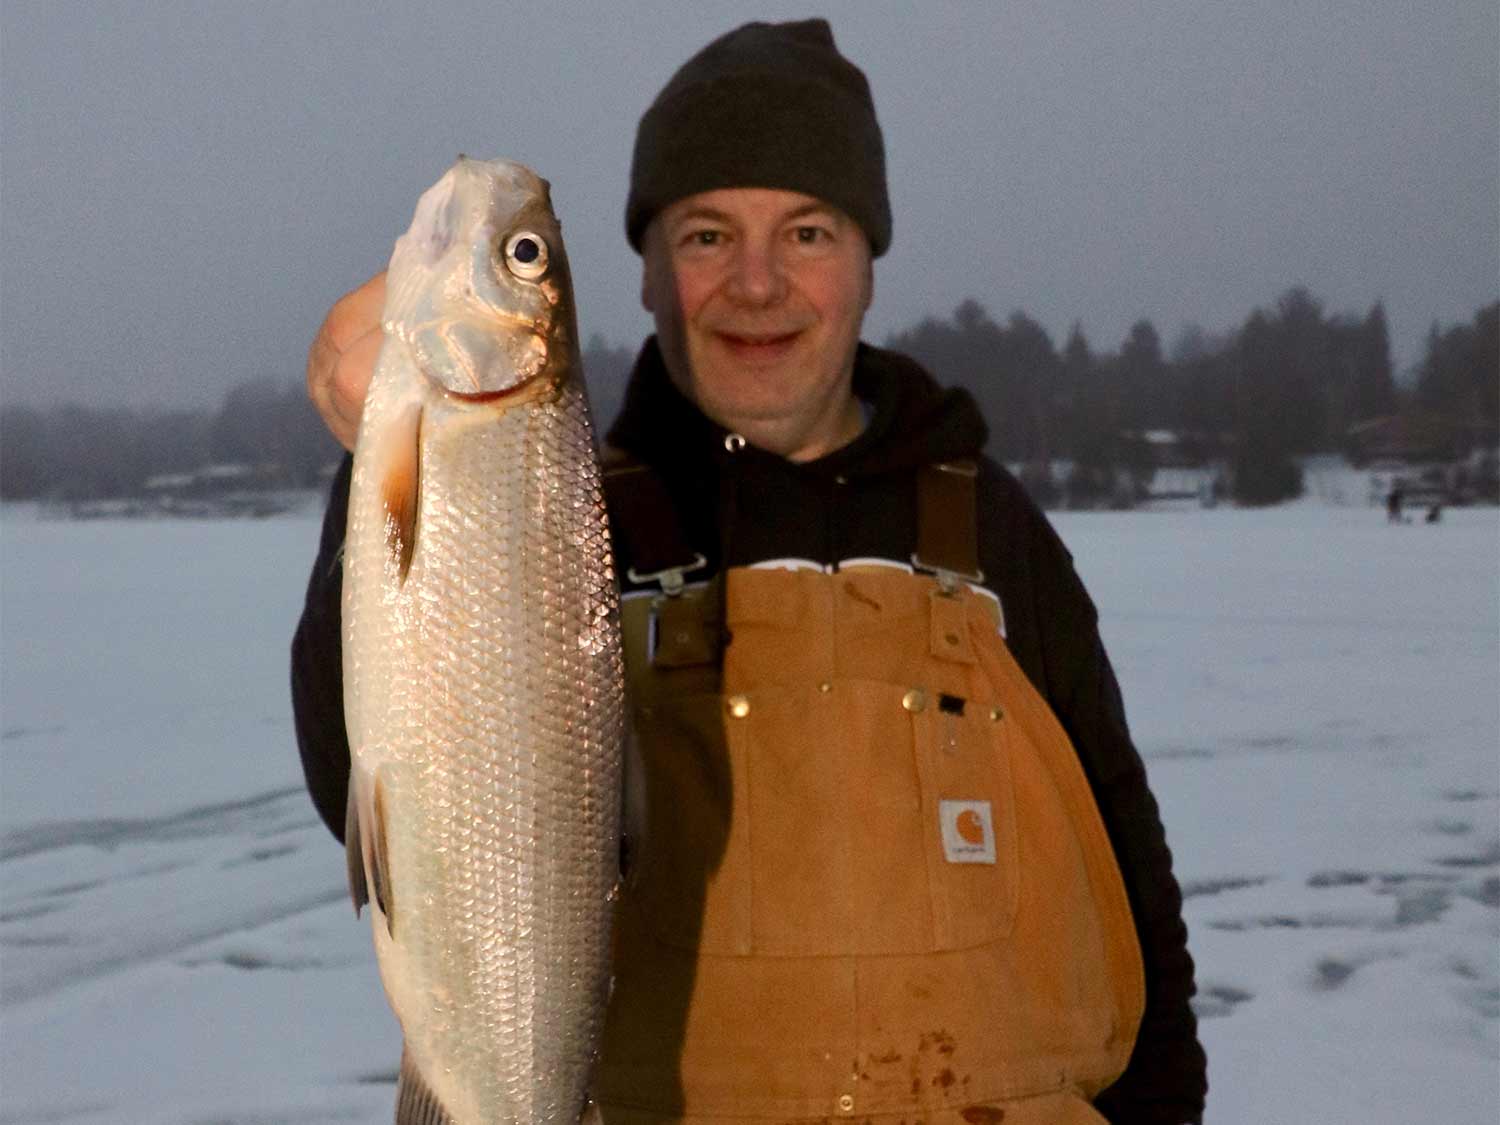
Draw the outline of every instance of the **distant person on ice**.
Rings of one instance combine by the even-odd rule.
[[[1399,480],[1393,480],[1390,489],[1387,494],[1386,502],[1388,522],[1397,523],[1405,522],[1403,511],[1404,492]]]
[[[878,259],[892,240],[883,140],[865,74],[838,51],[827,22],[749,23],[708,44],[673,76],[639,122],[625,208],[626,238],[642,256],[641,298],[657,329],[642,345],[606,456],[633,718],[647,794],[616,919],[615,981],[593,1090],[607,1123],[875,1121],[1180,1124],[1202,1120],[1207,1068],[1190,1004],[1195,978],[1165,836],[1089,599],[1061,541],[1013,477],[982,453],[987,428],[967,392],[942,389],[913,359],[859,342]],[[335,482],[291,657],[300,754],[315,803],[335,835],[343,834],[349,762],[341,679],[340,562],[349,480],[348,458]],[[379,343],[380,275],[335,304],[309,354],[309,394],[337,439],[351,448]]]

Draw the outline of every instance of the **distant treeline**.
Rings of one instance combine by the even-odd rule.
[[[1413,384],[1403,388],[1393,374],[1385,309],[1378,302],[1364,316],[1328,315],[1306,288],[1292,288],[1269,310],[1255,309],[1238,330],[1214,336],[1190,326],[1166,352],[1151,320],[1137,321],[1116,352],[1096,354],[1078,323],[1059,352],[1042,326],[1021,311],[998,325],[976,301],[966,301],[948,321],[927,320],[887,342],[923,362],[941,381],[966,387],[974,394],[991,426],[990,453],[1003,461],[1024,464],[1028,487],[1042,499],[1064,485],[1073,501],[1110,490],[1120,469],[1149,473],[1151,452],[1144,433],[1166,429],[1201,459],[1223,461],[1235,500],[1269,504],[1301,493],[1297,455],[1343,451],[1352,424],[1415,410],[1437,414],[1492,436],[1500,422],[1500,301],[1479,310],[1471,323],[1432,329]],[[1072,480],[1051,481],[1048,468],[1056,459],[1072,462]]]
[[[241,383],[229,391],[217,412],[149,410],[69,404],[53,408],[7,405],[0,410],[0,498],[66,500],[140,496],[152,478],[191,473],[211,464],[274,467],[265,480],[290,488],[314,486],[341,451],[309,403],[302,383],[265,378]]]
[[[991,426],[990,454],[1027,467],[1028,485],[1040,494],[1065,485],[1072,500],[1107,492],[1121,470],[1150,470],[1141,433],[1165,428],[1198,445],[1200,456],[1226,462],[1236,499],[1251,503],[1275,502],[1301,490],[1295,455],[1342,449],[1350,426],[1363,420],[1419,410],[1495,431],[1500,413],[1500,302],[1484,307],[1470,323],[1432,328],[1414,382],[1403,388],[1393,376],[1385,310],[1377,303],[1364,316],[1328,315],[1308,290],[1288,290],[1270,310],[1257,309],[1235,331],[1214,335],[1189,327],[1166,351],[1151,320],[1135,323],[1116,352],[1096,352],[1076,323],[1060,352],[1042,326],[1021,311],[1000,325],[976,300],[965,301],[948,320],[929,319],[885,342],[918,358],[945,384],[964,386],[974,394]],[[217,465],[254,466],[258,483],[294,487],[318,486],[340,453],[308,402],[301,382],[268,378],[240,383],[214,412],[8,405],[0,409],[0,498],[67,500],[139,496],[153,480]],[[582,356],[597,416],[603,422],[617,412],[635,348],[612,346],[596,334]],[[1072,463],[1072,480],[1054,483],[1047,467],[1060,459]]]

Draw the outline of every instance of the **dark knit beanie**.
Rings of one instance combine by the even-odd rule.
[[[802,192],[839,207],[863,227],[876,257],[887,249],[892,235],[882,136],[865,74],[837,51],[828,22],[816,19],[779,24],[749,23],[711,42],[678,70],[641,119],[634,148],[626,221],[628,242],[638,251],[649,220],[672,202],[700,192],[733,187],[765,187]]]

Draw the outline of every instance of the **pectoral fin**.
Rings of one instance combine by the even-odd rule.
[[[394,938],[394,902],[390,877],[385,791],[382,779],[377,776],[373,789],[373,844],[372,869],[375,899],[378,907],[385,917],[388,933]]]
[[[366,877],[356,788],[352,775],[348,787],[345,835],[347,869],[350,892],[357,918],[369,899]]]
[[[397,1090],[397,1102],[395,1116],[395,1125],[455,1125],[454,1120],[436,1097],[414,1064],[409,1053],[403,1047],[403,1052]]]
[[[388,436],[389,449],[386,455],[385,473],[381,483],[381,493],[386,515],[387,544],[398,567],[399,579],[404,582],[409,571],[417,541],[418,505],[421,477],[420,439],[423,410],[419,405],[410,408],[392,428]]]
[[[351,773],[346,819],[345,840],[349,885],[357,916],[373,895],[376,906],[385,919],[387,930],[394,938],[394,903],[390,878],[385,789],[382,778],[377,775],[371,789],[371,800],[363,808],[360,799],[360,777]]]

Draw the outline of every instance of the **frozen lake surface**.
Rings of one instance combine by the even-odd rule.
[[[1387,526],[1381,511],[1307,503],[1275,509],[1055,516],[1096,601],[1183,881],[1210,1071],[1211,1123],[1490,1123],[1500,1110],[1500,513],[1453,509],[1440,525]],[[289,713],[286,652],[318,533],[315,513],[256,522],[47,522],[7,509],[0,529],[0,1123],[245,1124],[389,1121],[400,1038],[379,986],[367,925],[351,916],[341,852],[316,817],[303,788]]]

